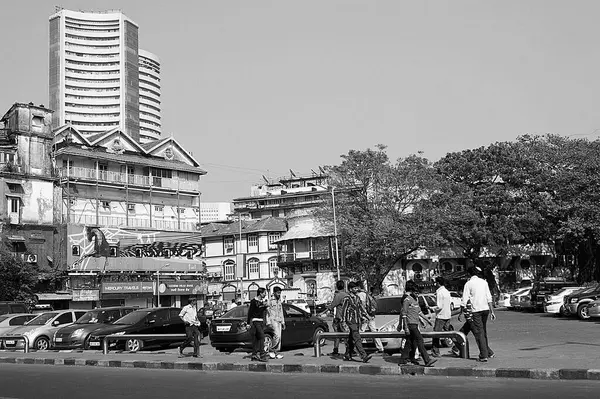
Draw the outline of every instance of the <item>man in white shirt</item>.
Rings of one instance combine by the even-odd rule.
[[[200,333],[199,329],[200,323],[197,316],[197,306],[196,308],[197,300],[194,298],[190,298],[187,305],[183,307],[179,315],[185,325],[186,333],[186,339],[179,348],[180,356],[183,356],[183,350],[193,341],[194,351],[192,357],[199,357],[200,337]]]
[[[436,296],[436,306],[429,309],[437,314],[434,327],[434,332],[446,331],[450,328],[451,310],[450,303],[451,305],[451,297],[449,291],[445,288],[446,280],[442,277],[437,277],[435,280],[437,285]],[[432,345],[432,357],[440,357],[440,338],[434,338]]]
[[[488,315],[493,322],[496,318],[493,308],[493,301],[487,281],[481,278],[477,274],[482,270],[474,267],[468,269],[468,274],[471,276],[463,288],[462,307],[462,311],[470,300],[472,308],[472,319],[469,324],[477,343],[480,352],[478,361],[486,363],[489,356],[488,350],[487,329]]]

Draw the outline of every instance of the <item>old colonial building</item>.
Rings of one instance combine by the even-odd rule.
[[[206,172],[199,167],[199,163],[171,137],[145,144],[139,144],[130,136],[117,129],[90,136],[83,135],[74,126],[66,125],[54,131],[53,153],[58,181],[57,186],[58,220],[67,227],[64,248],[74,306],[80,307],[104,306],[124,304],[150,306],[159,300],[162,306],[180,305],[190,296],[198,296],[202,301],[207,293],[202,256],[199,207],[200,199],[199,180]]]

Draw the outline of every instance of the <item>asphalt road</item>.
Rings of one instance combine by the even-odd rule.
[[[239,398],[281,399],[294,398],[376,398],[385,397],[420,398],[507,398],[516,399],[520,398],[569,399],[598,397],[600,390],[600,381],[550,381],[485,378],[481,379],[453,377],[449,378],[426,376],[419,377],[403,376],[392,376],[279,374],[185,371],[134,369],[116,369],[64,366],[26,365],[0,365],[0,398],[38,399],[79,398],[91,399],[100,398],[195,398],[226,399]]]

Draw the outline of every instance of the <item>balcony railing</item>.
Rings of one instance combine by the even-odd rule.
[[[178,224],[177,220],[166,220],[156,219],[152,220],[146,216],[142,218],[137,218],[133,216],[128,218],[122,217],[99,215],[97,219],[95,215],[81,215],[71,214],[69,218],[69,223],[89,225],[96,225],[106,227],[120,227],[143,228],[172,231],[197,231],[197,222],[181,221]]]
[[[65,168],[59,170],[60,175],[64,178],[81,179],[93,181],[97,180],[103,182],[126,185],[124,184],[147,187],[165,188],[173,190],[198,191],[198,182],[176,179],[164,178],[160,177],[121,173],[109,171],[105,171],[88,168],[78,167]]]
[[[311,251],[294,252],[284,253],[280,253],[278,257],[278,263],[286,263],[304,260],[324,260],[331,259],[333,256],[329,250],[315,250]]]

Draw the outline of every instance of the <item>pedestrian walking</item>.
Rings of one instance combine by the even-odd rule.
[[[367,355],[362,345],[362,342],[360,334],[360,328],[362,320],[366,318],[366,314],[363,314],[363,309],[357,296],[359,289],[358,285],[354,282],[350,282],[348,285],[349,293],[343,300],[341,317],[342,328],[348,332],[348,336],[344,360],[351,361],[353,360],[352,354],[355,348],[363,363],[367,363],[371,359],[371,355]]]
[[[266,289],[262,287],[258,288],[256,297],[251,300],[248,312],[247,322],[250,326],[250,333],[252,341],[252,349],[251,360],[266,362],[268,361],[264,345],[265,335],[264,331],[265,323],[264,325],[265,312],[268,307],[266,300]]]
[[[273,298],[269,300],[266,319],[267,319],[267,325],[273,329],[273,339],[269,353],[269,357],[273,359],[275,358],[280,359],[284,357],[279,352],[281,348],[282,334],[283,330],[285,330],[285,321],[282,304],[281,295],[281,287],[277,286],[273,288]]]
[[[403,330],[408,337],[405,341],[405,345],[402,351],[400,360],[400,364],[406,364],[409,362],[419,365],[419,361],[414,356],[417,348],[425,363],[425,367],[431,367],[438,360],[430,357],[425,348],[423,338],[419,328],[419,324],[424,327],[426,321],[431,324],[429,321],[424,318],[419,305],[417,296],[418,288],[414,281],[408,280],[405,286],[405,294],[402,301],[402,306],[399,324],[399,331]]]
[[[184,355],[182,351],[193,342],[194,351],[192,357],[199,357],[200,337],[200,332],[199,328],[201,324],[198,319],[197,302],[196,298],[190,298],[188,301],[188,305],[184,306],[179,314],[179,316],[185,324],[186,336],[186,340],[179,346],[179,353],[182,358]]]
[[[487,282],[477,274],[482,270],[474,267],[467,269],[470,278],[465,284],[463,289],[462,306],[466,308],[468,300],[471,302],[472,310],[471,316],[472,320],[467,323],[475,338],[479,351],[479,356],[477,360],[481,362],[487,362],[490,355],[493,356],[493,352],[490,354],[488,350],[487,327],[487,321],[490,316],[492,321],[496,319],[494,311],[492,296]]]
[[[333,312],[333,319],[332,326],[334,332],[345,332],[342,327],[341,322],[342,305],[344,298],[349,295],[345,290],[345,286],[344,281],[336,281],[336,291],[333,299],[331,303],[328,307],[328,310]],[[335,337],[333,345],[333,351],[327,355],[332,356],[339,356],[339,345],[341,340]]]
[[[363,323],[361,327],[361,332],[365,332],[367,329],[373,332],[379,331],[376,325],[375,321],[375,317],[377,310],[377,301],[376,296],[378,295],[378,291],[376,287],[371,287],[370,293],[366,293],[363,289],[365,303],[361,305],[364,309],[367,319]],[[384,353],[384,350],[382,342],[380,338],[375,338],[374,341],[377,349],[377,353]]]
[[[437,286],[436,295],[436,306],[430,308],[430,310],[436,314],[436,318],[434,326],[434,332],[440,332],[450,330],[451,308],[451,298],[450,293],[446,288],[446,280],[442,277],[436,277],[435,281]],[[440,338],[433,338],[431,356],[436,357],[440,357]]]

